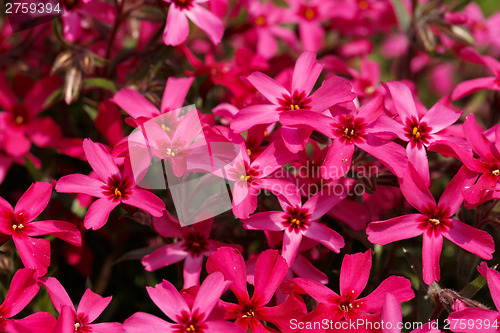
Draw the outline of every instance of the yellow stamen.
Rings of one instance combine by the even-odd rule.
[[[15,230],[16,230],[18,226],[14,224],[13,226],[12,224],[12,229]]]
[[[79,327],[80,329],[81,324],[77,322],[77,323],[74,324],[75,330],[76,331],[78,331]]]
[[[257,16],[259,17],[255,18],[255,24],[259,26],[262,26],[266,24],[266,20],[264,16]]]
[[[250,157],[252,153],[250,149],[247,148],[248,157],[249,155]]]
[[[304,15],[306,19],[311,20],[315,18],[315,12],[312,8],[308,8],[304,11]]]
[[[349,130],[347,129],[349,128],[345,128],[344,134],[345,133],[347,135]]]
[[[170,127],[166,126],[165,124],[161,124],[162,131],[163,130],[167,132],[169,132],[171,130]]]
[[[354,136],[354,130],[355,129],[351,130],[350,135],[353,136]]]
[[[370,95],[371,95],[375,92],[375,88],[372,86],[368,86],[370,87],[366,87],[364,90],[365,94]]]
[[[251,177],[250,176],[246,176],[246,181],[248,181]]]
[[[500,170],[498,169],[493,171],[492,170],[492,174],[495,176],[499,176],[500,174]]]
[[[16,116],[15,120],[17,124],[22,124],[24,122],[24,118],[20,115]]]
[[[291,224],[292,223],[296,225],[300,225],[301,221],[299,219],[295,219],[295,218],[291,220]]]
[[[347,304],[349,305],[341,305],[338,307],[342,310],[340,311],[347,312],[351,309],[353,308],[353,307],[352,303]]]
[[[421,136],[420,132],[419,132],[417,127],[414,127],[412,132],[414,137],[417,139],[419,139]]]
[[[196,242],[193,242],[192,245],[194,247],[200,247],[201,246],[200,243]]]
[[[290,106],[290,110],[292,111],[301,109],[300,108],[299,105],[295,104],[291,104]]]
[[[186,331],[192,333],[190,332],[194,332],[196,331],[196,327],[195,329],[194,325],[190,324],[189,327],[186,328]]]
[[[242,181],[246,180],[245,179],[245,176],[243,175],[241,175],[239,179]]]
[[[121,197],[122,195],[122,194],[118,188],[115,188],[114,194],[116,195],[114,196],[118,196]]]
[[[431,218],[430,220],[429,218],[429,222],[434,225],[436,226],[440,224],[440,220],[438,219]]]
[[[243,318],[247,318],[254,317],[255,315],[254,311],[251,309],[247,311],[242,317]]]

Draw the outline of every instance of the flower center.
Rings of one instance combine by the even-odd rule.
[[[14,214],[10,217],[12,230],[16,231],[17,230],[19,231],[25,228],[26,226],[26,220],[23,212],[18,212],[20,213]]]
[[[123,179],[118,175],[112,175],[108,180],[107,185],[103,186],[103,193],[107,196],[114,201],[120,201],[127,198],[130,193],[131,182],[127,179]]]
[[[291,230],[298,232],[300,230],[305,230],[310,224],[310,215],[307,209],[297,207],[295,208],[290,208],[290,206],[287,210],[287,214],[285,215],[283,224]]]
[[[75,330],[76,331],[78,331],[81,326],[81,324],[77,322],[74,324]]]
[[[172,129],[168,126],[162,123],[161,126],[162,130],[166,132],[170,132],[171,130]]]
[[[429,221],[432,225],[437,226],[441,223],[439,219],[432,218],[430,219],[429,220]]]
[[[242,318],[251,318],[255,316],[255,313],[253,309],[250,309],[246,311],[242,316]]]
[[[364,0],[360,0],[362,1],[359,1],[358,5],[361,10],[365,10],[369,8],[369,4],[368,1]]]
[[[348,115],[340,115],[337,123],[331,124],[334,128],[334,132],[337,136],[343,143],[350,144],[354,142],[360,143],[366,138],[365,131],[366,124],[362,118],[355,118],[350,114]]]
[[[22,224],[13,224],[12,227],[13,230],[19,229],[23,229],[24,227],[24,225]]]
[[[196,332],[196,327],[195,329],[194,325],[190,324],[187,328],[186,326],[186,332],[192,333],[190,332]]]
[[[176,6],[181,9],[187,9],[191,7],[192,5],[192,0],[175,0],[173,1]]]
[[[494,176],[499,176],[500,174],[500,169],[495,169],[497,170],[493,170],[492,173]]]
[[[263,16],[261,15],[255,18],[255,24],[258,26],[264,26],[266,23],[266,18]]]
[[[315,7],[303,6],[302,7],[300,11],[300,15],[305,18],[305,19],[310,21],[315,19],[318,15],[317,10]]]
[[[235,168],[231,169],[229,172],[232,177],[230,178],[236,181],[243,185],[247,185],[257,184],[259,181],[259,177],[261,173],[258,169],[253,167],[249,167],[245,161],[244,163],[238,163]]]
[[[349,312],[353,307],[352,303],[347,303],[349,304],[343,304],[339,305],[340,310],[344,312]]]
[[[429,144],[429,135],[431,128],[424,122],[420,122],[414,117],[410,118],[412,119],[408,119],[405,128],[405,135],[409,140],[413,146],[417,146],[420,148],[424,144]]]
[[[207,250],[207,246],[208,244],[206,239],[204,236],[197,232],[189,232],[184,238],[184,245],[183,243],[184,249],[188,252],[189,252],[194,256],[198,256],[202,253]]]
[[[300,91],[294,91],[293,95],[283,95],[281,99],[278,99],[279,104],[278,111],[286,111],[307,110],[311,108],[310,104],[311,99],[307,97],[304,91],[298,92]]]

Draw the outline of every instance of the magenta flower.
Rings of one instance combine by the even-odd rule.
[[[318,131],[333,139],[321,169],[321,176],[326,179],[339,179],[349,171],[355,147],[362,149],[375,157],[398,177],[402,175],[407,166],[406,154],[403,148],[394,142],[377,137],[379,131],[375,125],[383,110],[381,97],[373,99],[360,110],[355,109],[354,105],[350,105],[349,109],[337,107],[332,116],[309,111],[302,111],[298,113],[287,111],[281,115],[281,121],[285,126],[296,127],[301,127],[305,126]]]
[[[267,178],[274,172],[295,158],[294,154],[287,150],[282,141],[279,139],[266,146],[268,147],[251,163],[247,149],[242,148],[237,158],[230,164],[220,170],[216,170],[215,174],[221,177],[235,182],[232,191],[233,198],[232,205],[232,209],[235,216],[242,219],[247,217],[257,209],[257,197],[261,189],[265,189],[278,196],[295,197],[299,197],[298,191],[292,183],[286,180],[271,178]],[[244,147],[244,142],[239,145]]]
[[[481,55],[471,47],[466,47],[459,53],[463,58],[471,62],[485,66],[496,76],[478,78],[461,82],[455,88],[452,94],[452,99],[454,100],[462,98],[475,92],[483,89],[500,91],[500,62],[493,57]]]
[[[324,66],[319,64],[315,58],[315,53],[305,52],[300,55],[295,65],[290,91],[279,83],[261,72],[255,72],[246,78],[271,104],[253,105],[240,110],[234,117],[230,128],[237,133],[243,132],[256,125],[273,123],[281,120],[281,114],[286,111],[299,111],[295,114],[300,115],[304,112],[317,113],[322,112],[336,104],[352,101],[355,96],[351,91],[351,86],[347,80],[339,77],[332,77],[323,82],[322,86],[312,94],[310,94]],[[281,134],[288,149],[295,153],[303,149],[312,131],[310,128],[290,128],[284,125],[281,129]]]
[[[91,228],[95,230],[104,226],[108,219],[110,212],[117,206],[122,203],[141,209],[150,214],[157,217],[161,217],[165,206],[163,201],[152,193],[136,186],[130,170],[125,166],[124,170],[120,170],[110,154],[102,144],[92,142],[90,139],[85,139],[83,145],[86,157],[93,170],[98,174],[100,180],[81,174],[73,174],[62,177],[58,182],[56,186],[56,191],[64,193],[83,193],[99,198],[91,204],[84,220],[84,225],[87,229]]]
[[[36,279],[37,275],[34,269],[30,269],[26,268],[17,270],[13,277],[7,294],[3,302],[0,306],[0,331],[4,332],[25,333],[31,333],[35,327],[37,333],[52,333],[56,322],[55,318],[49,314],[44,312],[39,312],[22,319],[8,319],[20,313],[36,295],[40,287]]]
[[[154,287],[146,287],[149,295],[153,301],[165,315],[176,323],[171,323],[152,315],[141,312],[135,313],[123,323],[127,333],[142,333],[148,330],[155,330],[159,332],[186,333],[196,333],[231,332],[244,333],[242,329],[233,323],[219,320],[210,320],[210,315],[212,311],[227,287],[232,282],[224,280],[223,274],[216,272],[209,275],[204,281],[199,289],[193,304],[191,307],[187,304],[185,300],[170,282],[166,280]]]
[[[475,228],[460,221],[450,218],[456,213],[463,201],[463,197],[460,194],[465,187],[472,184],[475,177],[467,168],[462,167],[448,185],[437,203],[416,170],[410,165],[408,172],[400,181],[401,190],[407,201],[421,213],[396,217],[388,220],[372,222],[367,227],[368,240],[373,243],[383,245],[400,240],[414,237],[423,234],[422,260],[423,272],[423,279],[426,284],[431,284],[435,281],[439,281],[440,275],[439,259],[444,237],[466,250],[484,259],[491,259],[495,244],[491,235],[484,231]]]
[[[224,278],[232,282],[229,287],[238,300],[238,304],[228,303],[223,303],[226,309],[225,318],[231,320],[236,319],[236,323],[246,331],[250,330],[253,333],[270,331],[271,330],[260,321],[267,321],[278,327],[279,331],[286,333],[293,332],[290,327],[290,320],[294,318],[300,320],[307,310],[303,301],[292,295],[283,303],[273,307],[266,306],[270,301],[286,275],[288,270],[288,266],[284,258],[280,256],[277,250],[267,250],[260,254],[255,265],[254,286],[253,297],[249,297],[247,289],[247,271],[243,257],[235,248],[223,247],[210,255],[207,262],[207,269],[208,273],[222,272]]]
[[[164,246],[147,255],[142,259],[142,263],[149,272],[175,263],[184,260],[184,289],[195,285],[199,285],[200,277],[204,256],[208,256],[219,247],[231,245],[221,243],[215,240],[209,239],[213,218],[192,225],[192,228],[187,226],[181,227],[179,221],[165,210],[163,216],[153,218],[153,227],[163,238],[177,238],[179,241]]]
[[[318,220],[340,201],[345,198],[345,194],[341,196],[329,193],[328,188],[325,191],[317,193],[302,205],[300,198],[289,198],[292,200],[279,200],[284,212],[275,211],[269,212],[259,212],[242,221],[246,229],[255,230],[284,231],[282,255],[286,260],[289,266],[293,264],[303,237],[309,238],[319,242],[337,254],[344,245],[344,241],[341,235],[323,224],[318,223]]]
[[[185,42],[189,34],[189,25],[188,18],[197,26],[207,34],[212,43],[219,44],[222,38],[224,31],[224,25],[220,18],[202,6],[202,4],[206,2],[206,0],[162,0],[170,4],[165,28],[163,36],[163,40],[166,45],[171,45],[176,46]]]
[[[385,300],[383,305],[381,314],[380,318],[382,323],[382,333],[401,333],[401,327],[397,327],[403,323],[402,318],[402,312],[400,303],[395,295],[391,293],[385,294]],[[414,329],[409,333],[441,333],[441,330],[437,329],[437,321],[433,322],[430,322],[423,325],[419,328]]]
[[[53,304],[59,315],[57,328],[53,333],[65,333],[69,332],[80,333],[100,333],[107,332],[126,333],[121,323],[116,322],[92,324],[103,311],[104,311],[111,301],[111,296],[104,298],[88,289],[86,291],[82,297],[76,310],[69,296],[64,288],[56,278],[51,277],[41,278],[41,283],[46,287]]]
[[[38,221],[34,222],[33,220],[40,215],[48,204],[53,189],[54,183],[37,182],[32,184],[19,200],[14,210],[7,201],[0,197],[0,233],[4,235],[4,241],[11,236],[19,252],[20,257],[25,267],[36,269],[37,276],[41,276],[45,275],[50,264],[50,241],[46,239],[31,238],[35,236],[48,235],[52,235],[61,239],[75,246],[81,246],[81,235],[78,229],[71,223],[63,221],[50,220]]]
[[[450,324],[450,330],[453,332],[469,333],[486,332],[490,333],[498,332],[500,313],[497,309],[500,309],[500,273],[493,269],[489,268],[485,262],[482,262],[477,268],[481,275],[482,275],[486,278],[491,295],[497,311],[489,309],[470,307],[451,313],[448,317]],[[483,324],[469,325],[467,324],[471,322]]]
[[[305,321],[320,321],[324,319],[331,320],[335,322],[343,320],[355,322],[359,319],[370,320],[370,321],[377,320],[383,305],[385,295],[390,292],[397,298],[398,302],[403,302],[412,299],[414,296],[410,281],[403,277],[395,276],[391,276],[386,279],[370,294],[362,298],[358,298],[363,291],[367,284],[372,264],[372,260],[371,249],[363,253],[357,253],[352,255],[346,254],[343,261],[340,272],[340,295],[323,285],[319,283],[306,279],[296,278],[292,280],[296,287],[298,293],[309,295],[319,302],[315,309],[302,319]]]
[[[492,142],[484,135],[483,130],[477,123],[473,114],[470,114],[466,119],[464,123],[463,132],[474,153],[479,157],[477,158],[473,157],[471,153],[458,145],[446,140],[436,142],[430,146],[430,150],[438,152],[447,156],[453,156],[460,160],[467,168],[471,170],[477,175],[481,175],[476,183],[464,191],[463,194],[467,206],[476,206],[486,201],[500,198],[500,191],[498,191],[498,183],[500,179],[500,127],[494,133],[496,139]]]
[[[456,122],[462,114],[448,108],[438,102],[422,116],[418,113],[415,101],[409,88],[404,84],[397,81],[384,83],[387,90],[391,95],[394,103],[395,108],[399,115],[399,121],[390,118],[386,116],[379,118],[377,129],[381,131],[385,131],[394,133],[402,140],[408,142],[406,149],[409,161],[413,164],[418,172],[424,180],[425,184],[429,187],[431,183],[426,149],[433,141],[446,139],[456,142],[457,140],[450,136],[439,133],[444,129]]]
[[[15,157],[20,157],[25,155],[29,152],[32,142],[40,147],[53,146],[62,136],[61,130],[51,117],[38,117],[46,106],[47,99],[61,86],[62,82],[60,78],[56,76],[48,76],[37,82],[26,92],[23,102],[19,102],[16,96],[10,87],[7,79],[3,73],[0,73],[0,108],[4,110],[0,114],[0,123],[1,133],[0,148],[4,150],[8,155]]]

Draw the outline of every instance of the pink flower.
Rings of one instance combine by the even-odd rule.
[[[399,115],[399,119],[395,120],[383,115],[379,120],[376,128],[381,131],[385,131],[394,133],[402,140],[408,142],[406,149],[409,161],[413,164],[423,179],[427,187],[431,184],[427,154],[425,147],[437,140],[444,139],[456,141],[452,137],[439,133],[454,123],[460,118],[461,112],[457,112],[439,103],[437,103],[423,115],[419,115],[414,99],[410,90],[405,84],[397,81],[384,83],[387,90],[391,95],[394,103],[395,108]]]
[[[256,125],[273,123],[281,120],[281,113],[290,111],[300,115],[304,112],[313,113],[320,113],[336,104],[352,101],[355,96],[351,91],[351,86],[346,79],[338,77],[332,77],[323,82],[322,86],[312,94],[310,94],[323,68],[315,59],[315,54],[310,52],[303,52],[295,64],[292,81],[291,90],[286,89],[279,83],[261,72],[255,72],[246,78],[265,98],[269,100],[272,104],[253,105],[241,110],[235,115],[231,124],[231,129],[239,134]],[[310,128],[291,128],[284,125],[281,130],[282,137],[288,149],[295,153],[303,149],[312,131]]]
[[[56,322],[55,318],[49,314],[44,312],[35,313],[23,319],[8,319],[20,313],[36,295],[40,287],[37,282],[35,269],[18,269],[13,277],[7,294],[3,302],[0,306],[0,330],[3,332],[22,333],[35,332],[31,330],[36,327],[36,333],[52,333]]]
[[[53,146],[62,136],[61,130],[51,117],[39,117],[39,114],[47,107],[46,103],[48,98],[61,86],[62,82],[60,78],[56,76],[48,76],[31,85],[30,89],[26,93],[23,102],[19,102],[16,96],[10,87],[7,79],[3,73],[0,73],[0,107],[6,112],[0,112],[0,136],[1,134],[0,147],[9,155],[15,157],[20,157],[25,155],[29,152],[32,142],[40,147]],[[20,82],[22,84],[30,86],[29,82]]]
[[[327,188],[325,191],[317,193],[302,205],[300,198],[290,198],[291,200],[282,199],[280,202],[284,212],[275,211],[269,212],[260,212],[253,215],[249,218],[242,221],[246,229],[255,230],[284,231],[282,254],[290,267],[293,263],[303,237],[309,238],[319,242],[337,254],[344,245],[344,241],[341,235],[323,224],[318,223],[319,219],[341,200],[345,198],[345,194],[341,196],[330,194]]]
[[[192,227],[181,227],[179,221],[165,210],[163,216],[153,218],[153,227],[162,237],[169,238],[175,238],[180,240],[174,243],[166,245],[145,256],[142,260],[146,270],[151,271],[185,260],[184,265],[184,289],[195,285],[199,285],[200,275],[204,257],[209,255],[218,248],[226,245],[215,240],[209,239],[213,218],[192,225]]]
[[[401,307],[400,303],[397,298],[393,293],[389,293],[385,295],[385,299],[382,310],[380,318],[382,323],[382,333],[401,333],[401,328],[397,327],[403,323],[402,318],[402,314]],[[412,330],[411,333],[441,333],[441,330],[433,327],[437,327],[438,321],[425,323],[422,327]]]
[[[44,276],[50,263],[50,241],[46,239],[32,238],[33,236],[37,236],[50,234],[76,246],[81,246],[81,235],[77,228],[71,223],[62,221],[50,220],[32,222],[38,216],[39,216],[48,204],[53,189],[54,183],[36,182],[27,190],[19,200],[14,210],[7,201],[0,197],[0,233],[12,237],[24,265],[29,268],[33,268],[37,270],[37,276]]]
[[[233,323],[219,320],[210,320],[210,315],[212,311],[227,287],[232,282],[224,280],[223,274],[216,272],[209,275],[204,281],[199,289],[193,304],[191,307],[187,304],[185,300],[170,282],[165,280],[154,287],[146,287],[149,295],[153,301],[165,315],[176,323],[171,323],[152,315],[138,311],[123,323],[127,333],[143,333],[150,329],[159,332],[192,333],[233,332],[244,333],[242,329]]]
[[[210,255],[207,262],[207,269],[208,273],[222,272],[224,278],[232,282],[229,287],[238,300],[238,304],[228,303],[223,303],[226,309],[225,319],[236,319],[235,323],[243,328],[247,332],[249,327],[252,333],[265,332],[271,330],[260,321],[267,321],[278,327],[281,332],[287,333],[292,332],[289,321],[294,318],[300,320],[305,313],[306,309],[304,302],[292,295],[282,304],[272,307],[266,306],[271,300],[277,289],[280,285],[288,270],[288,266],[284,258],[280,256],[277,250],[267,250],[260,254],[255,266],[254,285],[253,297],[249,298],[247,287],[247,276],[245,262],[242,255],[235,248],[223,247]]]
[[[212,43],[219,44],[222,38],[224,31],[224,26],[220,18],[202,6],[205,0],[164,0],[165,2],[170,3],[170,5],[163,37],[164,43],[167,45],[177,46],[185,42],[189,34],[189,25],[188,18],[197,26],[207,34]]]
[[[450,324],[450,330],[453,332],[475,333],[480,332],[498,332],[498,328],[500,325],[499,319],[500,315],[498,309],[500,309],[500,273],[493,269],[489,268],[485,262],[482,262],[477,268],[480,273],[486,278],[491,295],[497,311],[488,309],[471,307],[472,308],[467,308],[451,313],[448,317]],[[475,325],[467,325],[471,322],[476,323]],[[481,327],[478,323],[482,323]]]
[[[375,157],[398,177],[402,175],[407,165],[406,153],[402,147],[394,142],[377,137],[379,132],[375,125],[383,110],[381,97],[375,98],[358,110],[351,104],[346,108],[338,107],[329,115],[308,111],[297,113],[286,111],[281,115],[281,121],[285,126],[296,127],[308,127],[318,131],[333,139],[321,169],[321,176],[326,179],[338,179],[347,174],[350,168],[355,147],[362,149]]]
[[[384,296],[389,292],[395,295],[399,303],[412,299],[414,296],[410,281],[403,277],[395,276],[391,276],[386,279],[371,293],[363,298],[359,298],[367,284],[372,264],[372,260],[371,249],[363,253],[358,253],[351,255],[346,254],[343,261],[340,272],[340,295],[321,284],[307,279],[297,278],[292,280],[298,292],[302,294],[307,294],[312,297],[319,303],[314,310],[301,320],[304,321],[319,321],[326,319],[336,322],[342,320],[355,322],[359,319],[374,321],[378,321],[378,314],[381,310],[384,302]],[[362,329],[361,332],[366,332],[366,329]]]
[[[124,170],[120,170],[110,154],[102,144],[92,142],[90,139],[85,139],[83,145],[86,157],[93,169],[98,175],[100,179],[92,178],[86,175],[78,174],[73,174],[62,177],[58,182],[56,186],[56,191],[64,193],[84,193],[99,198],[90,205],[84,220],[84,224],[87,229],[91,228],[95,230],[104,226],[108,219],[110,212],[117,206],[122,203],[141,209],[154,216],[159,217],[161,216],[165,207],[163,201],[152,193],[136,186],[130,170],[125,166]]]
[[[70,298],[64,288],[56,278],[51,277],[41,278],[41,283],[46,287],[53,304],[59,315],[57,327],[54,333],[66,333],[70,332],[79,333],[102,333],[100,332],[126,333],[121,324],[116,322],[92,324],[111,302],[112,296],[104,298],[88,289],[86,291],[82,297],[76,310]]]
[[[460,194],[466,186],[471,185],[474,180],[474,175],[467,168],[462,167],[448,185],[437,203],[416,170],[410,165],[408,172],[400,181],[401,191],[410,205],[417,209],[422,214],[412,214],[396,217],[388,220],[369,223],[367,228],[368,240],[373,243],[383,245],[400,240],[414,237],[423,234],[422,260],[424,282],[429,285],[440,279],[439,259],[444,237],[466,250],[485,259],[491,259],[495,244],[491,235],[484,231],[479,230],[460,221],[451,218],[457,211],[462,203],[463,198]]]
[[[463,194],[467,206],[476,206],[486,201],[496,198],[500,198],[500,191],[498,191],[498,183],[500,179],[500,127],[493,132],[496,138],[493,142],[486,137],[481,127],[477,124],[474,114],[470,114],[466,119],[464,123],[463,132],[472,149],[479,158],[477,159],[468,151],[458,145],[446,140],[436,142],[429,147],[430,150],[438,152],[447,156],[453,156],[460,160],[465,166],[477,175],[481,175],[476,183],[464,191]]]
[[[455,88],[452,94],[452,99],[454,100],[462,98],[475,92],[484,89],[500,91],[500,62],[493,57],[481,55],[471,47],[468,47],[463,49],[460,53],[461,56],[468,61],[488,67],[489,69],[496,76],[478,78],[461,82]]]

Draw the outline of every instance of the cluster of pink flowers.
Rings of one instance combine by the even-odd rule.
[[[7,19],[0,18],[0,288],[7,291],[0,307],[0,331],[9,333],[164,332],[180,333],[267,332],[417,332],[499,332],[500,314],[481,302],[500,308],[500,277],[494,256],[500,218],[500,112],[500,13],[486,17],[475,2],[461,7],[437,1],[411,0],[161,0],[87,0],[64,5],[68,13],[52,21],[13,34]],[[423,323],[415,328],[400,324],[410,321]]]

